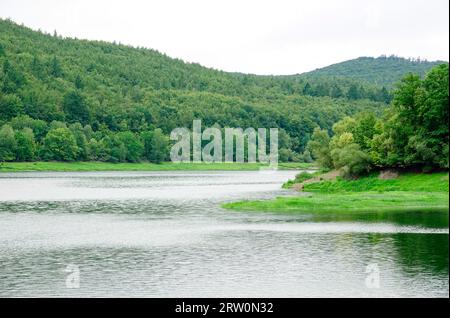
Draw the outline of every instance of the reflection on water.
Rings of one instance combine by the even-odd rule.
[[[333,221],[351,221],[374,222],[388,222],[400,225],[411,226],[419,226],[429,228],[448,228],[449,224],[449,215],[444,213],[433,211],[427,211],[426,209],[422,211],[413,211],[406,212],[402,211],[394,212],[378,212],[370,213],[366,212],[362,213],[354,213],[348,214],[342,213],[337,215],[327,214],[326,213],[318,215],[310,216],[313,220],[318,222]]]
[[[241,172],[109,173],[29,173],[0,175],[0,296],[13,297],[59,296],[206,297],[291,297],[326,296],[448,297],[448,215],[428,212],[383,214],[340,215],[336,216],[230,212],[219,208],[222,202],[244,199],[263,199],[293,193],[279,188],[282,183],[296,174],[292,171],[280,171],[275,173]],[[369,289],[365,283],[367,265],[376,263],[380,270],[380,288]],[[80,268],[80,289],[66,288],[66,267],[71,263]]]

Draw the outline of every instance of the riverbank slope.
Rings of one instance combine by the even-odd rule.
[[[223,204],[224,208],[242,211],[258,211],[304,213],[330,213],[393,212],[418,211],[428,211],[448,213],[449,209],[449,176],[447,172],[425,174],[421,173],[403,173],[392,179],[383,179],[376,173],[354,180],[346,180],[339,177],[333,180],[322,180],[310,183],[306,182],[302,187],[303,191],[296,196],[280,197],[272,200],[252,201],[245,201]]]

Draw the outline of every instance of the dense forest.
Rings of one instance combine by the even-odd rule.
[[[317,159],[318,163],[325,169],[340,169],[346,177],[358,176],[368,172],[373,169],[387,168],[404,169],[420,169],[424,171],[449,168],[449,64],[442,64],[433,68],[422,80],[418,75],[412,74],[406,75],[397,86],[392,104],[379,119],[370,112],[361,113],[353,117],[346,117],[333,125],[333,137],[329,135],[327,130],[316,128],[307,147]]]
[[[333,124],[344,118],[364,112],[380,116],[392,100],[391,89],[400,69],[403,74],[420,68],[420,74],[430,69],[435,63],[411,61],[393,57],[366,61],[366,69],[360,69],[360,59],[347,62],[359,67],[349,68],[348,73],[336,72],[327,76],[312,73],[286,76],[263,76],[224,72],[177,60],[150,49],[129,47],[121,44],[63,38],[56,33],[52,35],[32,30],[8,20],[0,20],[0,161],[59,160],[63,161],[90,160],[115,162],[160,161],[167,160],[169,143],[168,135],[174,127],[191,127],[193,119],[201,119],[204,126],[229,127],[276,127],[280,129],[280,161],[310,161],[311,156],[307,145],[315,128],[319,128],[333,135]],[[375,73],[379,63],[384,65],[380,74]],[[368,74],[369,78],[361,79],[361,74]],[[393,75],[388,77],[389,69]]]
[[[347,78],[377,85],[383,85],[389,88],[393,88],[393,85],[402,79],[405,74],[412,73],[423,76],[433,67],[446,62],[440,61],[430,62],[425,60],[417,59],[406,59],[394,56],[381,56],[377,58],[369,57],[362,57],[352,60],[332,65],[307,73],[301,76],[315,78],[320,77]]]

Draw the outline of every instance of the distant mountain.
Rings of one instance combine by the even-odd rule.
[[[300,75],[304,77],[337,77],[364,81],[372,84],[384,86],[391,88],[397,82],[407,73],[414,73],[423,75],[436,65],[449,62],[437,61],[432,61],[408,59],[395,56],[381,56],[377,58],[369,57],[360,57],[356,59],[350,60],[335,64],[306,73]]]
[[[221,127],[279,127],[282,131],[280,141],[285,157],[303,152],[313,130],[317,125],[330,131],[334,123],[344,117],[365,111],[380,113],[391,99],[391,92],[382,85],[390,86],[407,72],[414,71],[422,74],[437,63],[410,61],[398,58],[361,58],[331,66],[308,74],[280,76],[263,76],[225,72],[171,58],[154,50],[98,41],[92,41],[67,38],[32,30],[8,20],[0,20],[0,125],[9,124],[15,129],[26,127],[33,128],[38,144],[51,127],[80,124],[88,131],[93,130],[98,141],[122,132],[131,132],[136,135],[159,128],[168,135],[174,127],[189,127],[194,119],[201,119],[205,126],[217,125]],[[94,135],[90,134],[85,137],[89,139]]]

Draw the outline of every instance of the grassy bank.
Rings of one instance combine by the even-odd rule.
[[[304,193],[290,197],[279,197],[273,200],[259,201],[244,201],[225,204],[225,208],[243,211],[261,211],[307,213],[349,213],[384,212],[427,211],[442,212],[448,213],[449,207],[448,193],[449,189],[449,183],[448,173],[419,174],[407,173],[396,178],[387,180],[379,179],[376,174],[356,180],[344,180],[340,178],[332,181],[322,181],[314,183],[304,184]]]
[[[95,162],[7,162],[0,164],[0,172],[46,171],[180,171],[185,170],[208,171],[219,171],[223,170],[228,171],[254,171],[266,166],[259,163],[178,163],[167,162],[159,164],[149,163],[117,163]],[[280,163],[278,168],[283,170],[298,169],[307,169],[313,165],[306,163]]]

